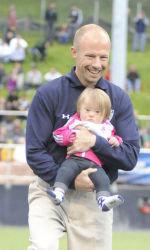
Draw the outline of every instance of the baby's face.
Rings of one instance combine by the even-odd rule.
[[[91,102],[90,104],[87,103],[83,104],[82,104],[80,108],[80,117],[81,121],[90,121],[96,123],[100,123],[104,120],[103,119],[101,111],[98,106],[94,105],[93,106]]]

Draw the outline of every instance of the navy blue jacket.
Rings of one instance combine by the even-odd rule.
[[[143,19],[138,19],[135,24],[135,29],[137,33],[141,33],[140,34],[145,32],[146,27],[145,20]]]
[[[76,102],[78,97],[85,87],[80,82],[76,76],[73,69],[69,74],[56,79],[47,84],[45,84],[38,89],[34,97],[28,114],[26,136],[26,147],[27,161],[33,172],[48,183],[52,183],[54,180],[58,169],[66,154],[66,148],[56,144],[52,136],[52,131],[64,125],[71,115],[72,116],[76,110]],[[97,155],[104,163],[104,168],[112,182],[118,177],[118,168],[127,171],[132,170],[136,164],[139,152],[139,135],[134,118],[132,105],[129,96],[119,87],[101,78],[96,84],[96,88],[99,88],[105,91],[110,97],[112,105],[112,123],[116,129],[116,134],[123,138],[123,143],[118,147],[111,147],[105,139],[97,135],[95,147],[94,145],[93,149]]]

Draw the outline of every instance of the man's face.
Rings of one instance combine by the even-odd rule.
[[[110,44],[106,39],[99,40],[101,39],[95,39],[92,37],[88,37],[88,39],[84,38],[86,39],[82,39],[80,43],[78,48],[72,48],[72,54],[76,61],[76,73],[79,79],[84,86],[94,86],[101,77],[108,64],[109,60]]]

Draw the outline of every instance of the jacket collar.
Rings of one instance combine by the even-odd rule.
[[[66,76],[69,80],[72,87],[75,88],[84,88],[82,89],[86,88],[83,86],[75,73],[75,67],[73,67],[70,73],[69,72]],[[96,85],[94,86],[103,90],[107,90],[108,88],[108,84],[109,84],[107,80],[105,80],[102,76],[98,81]]]

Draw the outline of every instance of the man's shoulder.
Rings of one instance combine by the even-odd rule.
[[[122,98],[124,96],[128,96],[124,89],[123,89],[117,85],[116,84],[104,79],[105,84],[107,92],[108,92],[108,94],[114,98]]]
[[[49,83],[45,83],[39,88],[39,92],[43,93],[47,92],[45,93],[59,92],[61,91],[64,86],[64,88],[66,87],[67,89],[69,82],[66,76],[61,76],[57,78],[48,82]]]

